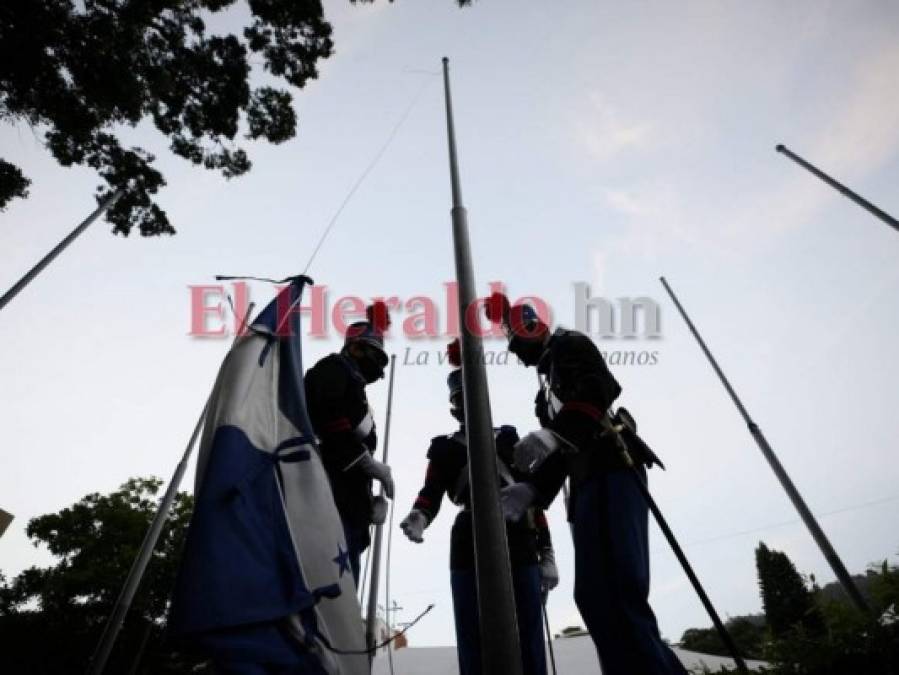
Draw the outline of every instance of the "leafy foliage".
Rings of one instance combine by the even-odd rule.
[[[763,607],[772,636],[780,637],[797,625],[801,625],[806,632],[813,634],[820,632],[823,627],[821,618],[812,596],[792,562],[784,553],[768,549],[761,541],[756,551],[756,562]]]
[[[163,176],[151,166],[154,156],[141,148],[123,148],[115,128],[148,120],[169,139],[172,152],[229,178],[246,173],[252,165],[245,151],[233,142],[244,122],[248,138],[280,143],[294,136],[297,122],[290,92],[266,86],[250,91],[250,53],[261,55],[266,71],[298,88],[317,75],[317,61],[332,54],[331,30],[318,0],[247,0],[251,18],[242,35],[207,33],[206,18],[235,4],[235,0],[158,0],[150,3],[125,0],[10,0],[0,5],[0,119],[25,122],[43,131],[47,148],[63,166],[84,165],[94,168],[107,185],[98,193],[98,202],[123,187],[125,194],[108,214],[116,233],[127,234],[136,226],[144,236],[175,232],[167,217],[151,197],[165,184]],[[18,182],[7,180],[11,165],[0,165],[0,205],[25,194],[20,172]]]
[[[768,647],[768,658],[775,666],[775,673],[795,673],[799,675],[854,675],[859,672],[868,675],[896,675],[899,671],[899,623],[895,616],[895,608],[899,608],[899,568],[891,567],[884,561],[879,570],[870,575],[868,600],[872,607],[873,615],[865,615],[849,602],[845,595],[829,599],[816,590],[814,597],[823,622],[823,631],[811,632],[801,623],[794,625],[778,639],[773,639]]]
[[[31,182],[29,179],[25,178],[20,169],[12,164],[0,159],[0,211],[3,211],[11,200],[15,198],[23,198],[27,197],[28,191],[27,189]]]
[[[765,620],[763,615],[750,615],[730,618],[725,622],[725,626],[741,654],[744,658],[759,659],[763,658],[766,633]],[[731,657],[730,653],[714,628],[689,628],[683,633],[678,646],[691,651],[726,657]]]
[[[734,634],[735,640],[748,657],[762,658],[770,664],[760,672],[772,675],[899,675],[899,568],[884,563],[855,578],[863,580],[862,590],[873,610],[870,616],[858,610],[843,592],[833,593],[834,586],[807,588],[786,555],[769,549],[762,544],[757,551],[760,586],[766,611],[766,626],[760,653],[754,653]],[[684,635],[692,640],[705,639],[704,646],[709,646],[708,629],[689,629]],[[733,669],[722,668],[718,673],[734,673]],[[777,593],[771,594],[772,589],[780,589]],[[724,653],[697,649],[711,653]]]
[[[44,544],[58,560],[52,567],[27,569],[10,581],[0,578],[0,648],[6,665],[15,665],[9,672],[82,673],[155,513],[161,480],[134,478],[109,495],[90,494],[66,509],[30,520],[27,535],[37,544]],[[109,672],[125,672],[143,643],[147,651],[145,662],[152,672],[179,672],[179,657],[160,652],[165,616],[192,507],[192,498],[185,493],[178,493],[123,630]]]
[[[321,0],[246,0],[250,15],[240,34],[207,32],[207,19],[238,4],[237,0],[80,0],[4,0],[0,5],[0,121],[27,123],[42,133],[47,148],[62,166],[81,165],[92,167],[105,182],[96,196],[99,203],[121,188],[124,196],[106,214],[116,234],[128,235],[135,227],[145,236],[175,233],[168,217],[153,199],[166,180],[152,165],[155,155],[139,147],[123,147],[119,134],[123,127],[150,121],[169,141],[169,150],[191,162],[233,179],[249,171],[252,165],[247,152],[234,142],[242,128],[247,139],[281,143],[296,135],[297,120],[290,91],[269,86],[250,89],[251,56],[260,57],[263,70],[297,89],[318,76],[317,62],[333,54],[332,27],[324,18]],[[14,198],[26,197],[29,181],[18,168],[0,159],[0,211]],[[471,0],[457,0],[462,7]]]

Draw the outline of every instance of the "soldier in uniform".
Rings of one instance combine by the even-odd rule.
[[[387,510],[386,500],[372,496],[372,479],[380,481],[387,497],[393,499],[394,487],[390,467],[374,458],[377,439],[374,421],[364,388],[383,377],[388,358],[383,348],[383,334],[390,324],[385,305],[377,303],[367,309],[368,320],[352,324],[348,328],[343,349],[323,358],[307,371],[304,379],[308,410],[315,433],[319,439],[322,461],[330,480],[333,496],[344,527],[351,571],[358,586],[361,554],[370,545],[370,525],[384,521]]]
[[[506,487],[501,495],[506,518],[516,522],[534,505],[547,509],[567,478],[572,485],[568,511],[572,526],[575,554],[575,601],[593,639],[604,675],[686,675],[686,671],[660,636],[655,617],[648,601],[649,581],[648,508],[636,479],[646,481],[646,469],[660,461],[636,434],[635,426],[621,431],[637,469],[629,468],[612,435],[612,404],[622,391],[592,340],[577,331],[558,329],[552,333],[528,304],[510,307],[507,298],[496,293],[487,303],[488,318],[502,324],[509,340],[509,349],[527,366],[537,368],[542,385],[536,399],[536,413],[542,428],[521,438],[514,451],[516,466],[531,473],[528,480]],[[617,421],[627,413],[620,409]]]
[[[450,373],[447,380],[452,414],[461,426],[452,434],[433,437],[427,454],[429,461],[425,481],[410,513],[399,525],[410,540],[419,543],[423,541],[423,531],[435,518],[440,508],[444,494],[460,508],[452,527],[450,553],[450,576],[453,599],[460,675],[481,675],[480,637],[467,463],[468,459],[464,421],[462,370],[457,368]],[[506,523],[524,675],[546,675],[542,615],[546,595],[559,581],[547,522],[542,511],[530,508],[516,523]],[[512,451],[519,438],[514,426],[500,426],[495,432],[498,471],[502,485],[510,485],[523,477],[512,465]],[[459,366],[458,342],[450,346],[450,362]]]

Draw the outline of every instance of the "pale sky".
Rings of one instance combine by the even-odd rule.
[[[551,303],[558,324],[574,324],[574,282],[585,282],[605,298],[649,296],[661,304],[662,338],[600,339],[601,350],[657,350],[656,365],[613,367],[643,434],[669,467],[649,474],[653,491],[721,615],[761,611],[752,551],[761,538],[824,583],[834,578],[657,279],[665,274],[851,571],[899,554],[899,466],[896,461],[899,361],[893,352],[899,327],[899,234],[773,150],[782,142],[896,216],[899,212],[899,6],[891,2],[486,3],[460,11],[450,0],[367,4],[325,3],[335,30],[336,55],[321,64],[321,77],[296,95],[298,138],[280,146],[249,144],[254,171],[230,183],[168,154],[165,140],[147,126],[128,135],[156,155],[169,183],[159,196],[179,234],[165,239],[116,238],[99,222],[1,313],[0,404],[3,433],[0,506],[17,517],[0,542],[0,569],[9,576],[51,557],[30,545],[24,532],[28,519],[67,506],[91,491],[111,491],[131,476],[171,476],[227,348],[227,341],[191,339],[188,285],[210,283],[216,273],[278,277],[301,271],[327,222],[423,86],[423,92],[386,152],[348,204],[309,272],[334,301],[342,295],[443,298],[443,283],[453,280],[445,126],[438,72],[442,55],[450,56],[462,181],[479,287],[502,280],[513,297],[535,293]],[[0,152],[34,180],[30,196],[0,215],[0,288],[6,289],[92,209],[93,172],[56,166],[27,125],[0,127]],[[397,525],[422,484],[428,440],[455,427],[446,404],[445,369],[433,358],[446,339],[409,341],[393,335],[387,347],[399,355],[390,456],[397,483]],[[449,531],[455,508],[447,503],[419,546],[394,529],[390,589],[408,621],[432,601],[437,606],[408,636],[414,646],[454,643],[448,568]],[[666,638],[710,622],[656,526],[651,524],[653,605]],[[494,421],[533,430],[534,372],[512,364],[488,368]],[[553,631],[581,622],[572,599],[573,557],[561,501],[549,512],[562,579],[548,602]],[[306,366],[342,343],[332,330],[330,338],[305,341]],[[386,381],[369,388],[383,429]],[[428,365],[403,365],[406,349],[431,352]],[[254,300],[267,302],[269,287],[254,283]],[[235,27],[240,18],[232,13],[215,24]]]

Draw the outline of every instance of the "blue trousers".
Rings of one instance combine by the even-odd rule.
[[[345,537],[348,549],[349,562],[355,585],[358,589],[361,567],[361,555],[368,547],[370,543],[369,526],[360,527],[351,525],[345,519],[343,522]]]
[[[539,572],[536,565],[512,567],[513,585],[524,675],[546,675],[545,649]],[[476,580],[475,570],[451,570],[451,579],[457,642],[457,651],[460,675],[481,675],[482,671]]]
[[[630,469],[598,473],[578,485],[573,506],[573,531],[575,554],[575,601],[596,647],[604,675],[686,675],[685,669],[661,638],[655,617],[648,601],[650,578],[648,534],[648,507]]]

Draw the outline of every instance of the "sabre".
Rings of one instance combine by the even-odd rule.
[[[637,484],[642,495],[659,526],[710,617],[716,630],[733,658],[739,672],[747,673],[747,667],[735,644],[693,569],[657,504],[649,491],[648,487],[633,461],[626,442],[621,433],[626,427],[636,434],[636,425],[626,410],[620,409],[613,419],[607,412],[602,421],[604,430],[602,435],[613,437],[620,455]]]

